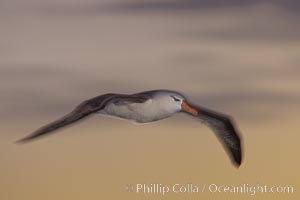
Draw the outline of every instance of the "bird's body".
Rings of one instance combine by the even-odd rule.
[[[129,101],[131,100],[114,99],[108,102],[103,109],[99,111],[99,113],[125,119],[132,120],[139,123],[144,123],[151,122],[159,120],[170,117],[176,112],[178,112],[182,109],[172,107],[168,104],[169,98],[165,98],[164,94],[170,91],[163,90],[158,91],[151,91],[135,94],[136,95],[144,95],[149,97],[142,103]]]
[[[129,120],[132,120],[139,123],[145,123],[159,120],[170,117],[176,113],[180,112],[184,112],[198,118],[213,130],[224,145],[230,156],[234,164],[239,166],[241,164],[242,154],[240,140],[238,135],[229,117],[223,114],[212,111],[205,108],[189,104],[183,95],[177,92],[166,90],[153,90],[129,95],[125,94],[111,94],[111,93],[98,96],[85,101],[76,107],[73,111],[61,118],[47,125],[42,127],[30,135],[20,140],[19,142],[25,142],[57,130],[60,128],[80,120],[85,117],[92,114],[99,113],[97,114],[107,115]]]
[[[101,114],[112,116],[119,118],[130,120],[140,123],[145,123],[159,120],[160,119],[167,117],[164,113],[164,116],[159,113],[154,112],[152,112],[158,108],[152,100],[148,100],[142,104],[138,103],[121,104],[110,103],[106,105],[104,109],[98,112]],[[144,112],[148,110],[151,112]]]

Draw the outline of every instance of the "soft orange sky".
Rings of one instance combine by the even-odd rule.
[[[79,200],[88,199],[197,199],[201,198],[218,199],[297,199],[299,186],[299,135],[300,43],[300,36],[298,6],[289,1],[239,3],[233,0],[223,4],[212,1],[208,4],[203,1],[156,1],[152,4],[147,1],[72,1],[68,0],[58,1],[13,0],[3,1],[0,7],[0,99],[1,103],[0,112],[1,125],[0,130],[0,199],[6,200],[65,199]],[[219,142],[211,131],[195,120],[183,115],[155,123],[139,126],[123,121],[97,116],[50,136],[26,145],[17,145],[13,142],[30,133],[42,125],[61,116],[85,99],[107,92],[130,93],[163,88],[181,91],[195,103],[232,115],[243,137],[244,151],[244,161],[239,169],[233,167]],[[192,194],[169,194],[163,197],[159,195],[129,193],[125,191],[125,184],[158,183],[171,185],[177,183],[239,185],[243,184],[290,185],[294,187],[294,194],[233,194],[201,192]]]

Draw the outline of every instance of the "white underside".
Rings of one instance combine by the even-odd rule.
[[[99,114],[109,115],[110,116],[133,121],[139,123],[146,123],[163,119],[171,116],[175,112],[169,112],[159,105],[154,102],[154,101],[150,99],[143,103],[132,103],[117,105],[112,103],[108,103],[104,109],[99,112]]]

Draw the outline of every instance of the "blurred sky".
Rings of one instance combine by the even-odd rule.
[[[299,177],[299,130],[298,123],[300,100],[300,25],[300,2],[289,0],[266,1],[210,0],[102,0],[42,0],[0,0],[0,7],[0,117],[1,122],[0,159],[0,199],[10,200],[21,199],[99,199],[104,197],[114,199],[155,199],[159,197],[124,193],[123,185],[130,182],[193,182],[197,184],[216,182],[227,184],[257,183],[294,185],[296,189],[300,187]],[[210,130],[182,115],[164,121],[143,126],[134,126],[126,122],[96,117],[50,137],[24,146],[12,143],[42,125],[66,113],[83,100],[106,92],[133,93],[151,89],[172,89],[182,92],[195,103],[230,114],[235,118],[244,140],[245,150],[245,161],[239,170],[232,167],[224,151]],[[188,196],[196,200],[200,197],[220,199],[251,198],[243,195],[214,195],[206,193]],[[295,193],[291,195],[279,194],[278,199],[295,199],[299,194]],[[276,195],[258,195],[253,198],[275,199]],[[175,199],[187,196],[171,196],[166,198]]]

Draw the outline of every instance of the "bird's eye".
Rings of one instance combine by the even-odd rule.
[[[170,96],[174,99],[173,100],[178,102],[179,101],[181,100],[173,96]]]

